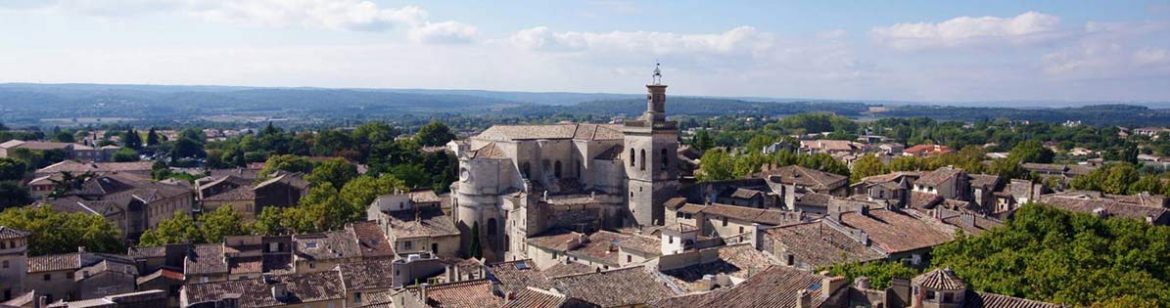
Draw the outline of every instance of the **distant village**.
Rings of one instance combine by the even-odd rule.
[[[972,172],[956,164],[851,177],[799,164],[760,163],[740,177],[707,179],[704,150],[681,142],[698,132],[667,119],[666,84],[647,84],[646,111],[638,117],[601,124],[567,122],[542,125],[499,125],[417,151],[454,157],[449,185],[385,190],[355,212],[359,217],[328,230],[266,234],[229,234],[212,243],[181,242],[142,246],[142,239],[179,215],[198,218],[226,207],[247,223],[261,219],[267,208],[292,208],[304,203],[316,185],[308,172],[286,170],[253,162],[222,169],[203,166],[164,166],[165,172],[191,174],[190,181],[174,177],[160,179],[158,162],[167,155],[142,155],[127,162],[114,158],[123,147],[99,144],[110,131],[94,132],[75,142],[12,140],[0,143],[0,160],[50,150],[65,157],[38,169],[21,181],[35,207],[49,207],[53,212],[91,214],[115,226],[126,251],[110,252],[83,246],[67,253],[34,254],[30,248],[38,238],[34,232],[0,223],[0,307],[605,307],[1063,307],[1072,306],[977,290],[967,281],[980,278],[932,263],[935,247],[1004,227],[1020,209],[1038,204],[1065,211],[1156,226],[1170,225],[1170,203],[1160,191],[1114,193],[1074,188],[1073,181],[1108,165],[1097,150],[1079,147],[1061,151],[1084,160],[1062,163],[1019,162],[1022,178]],[[885,165],[904,157],[927,159],[961,151],[941,144],[905,145],[877,130],[850,140],[830,140],[820,133],[791,136],[795,142],[773,142],[754,150],[761,154],[827,155],[855,171],[861,159],[875,159]],[[916,270],[916,275],[876,283],[876,277],[849,277],[827,270],[837,264],[895,263]],[[260,133],[254,129],[224,130],[201,130],[203,141],[222,141]],[[1170,132],[1168,128],[1135,128],[1122,133],[1157,138]],[[1170,160],[1153,154],[1136,154],[1140,163],[1165,167]],[[164,140],[179,140],[182,131],[151,131]],[[344,160],[358,174],[372,173],[370,165]],[[988,152],[985,159],[1006,159],[1008,152]]]

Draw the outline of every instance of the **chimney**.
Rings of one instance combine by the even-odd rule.
[[[820,299],[827,299],[847,284],[845,277],[841,276],[836,276],[834,277],[827,277],[823,279],[822,286],[822,292],[820,295]]]
[[[282,302],[287,299],[289,295],[287,290],[287,286],[283,283],[274,283],[271,287],[271,291],[273,298],[278,301]]]
[[[857,277],[855,280],[855,286],[857,289],[866,290],[870,289],[871,287],[870,279],[868,277],[862,276],[861,277]]]
[[[812,308],[812,297],[808,290],[804,289],[800,289],[797,293],[798,297],[797,308]]]
[[[421,302],[425,304],[427,301],[428,296],[427,295],[427,290],[428,284],[426,283],[422,283],[419,287],[420,293],[419,291],[420,301]]]

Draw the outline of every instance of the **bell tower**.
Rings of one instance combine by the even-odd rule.
[[[17,296],[24,294],[24,289],[25,279],[27,275],[27,249],[29,232],[23,231],[0,225],[0,302],[8,301]]]
[[[667,121],[665,114],[666,92],[667,85],[661,84],[661,70],[657,65],[652,75],[652,82],[646,86],[648,92],[646,111],[638,119],[625,122],[623,129],[625,154],[623,156],[627,178],[628,200],[628,210],[638,226],[663,225],[665,201],[677,195],[679,184],[679,171],[677,153],[679,145],[679,134],[677,122]]]

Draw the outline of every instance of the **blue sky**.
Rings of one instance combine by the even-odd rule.
[[[639,93],[656,60],[661,62],[672,93],[692,95],[933,101],[1005,101],[1016,100],[1129,102],[1170,101],[1170,1],[807,1],[426,1],[298,0],[0,0],[0,82],[180,84],[386,88],[414,88]]]

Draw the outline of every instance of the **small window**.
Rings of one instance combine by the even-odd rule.
[[[741,234],[745,232],[745,230],[743,226],[740,226],[739,229],[739,233],[741,233]]]
[[[627,263],[632,263],[632,255],[627,255]]]
[[[362,293],[360,292],[355,292],[353,298],[353,302],[359,304],[363,303],[362,302]]]
[[[722,217],[722,226],[728,226],[728,218],[726,217]]]
[[[929,289],[926,293],[926,299],[932,301],[936,299],[936,295],[934,291],[929,291]]]
[[[43,280],[46,281],[50,281],[51,279],[51,275],[49,274],[44,274],[43,276]]]
[[[403,244],[404,249],[409,250],[414,248],[412,248],[413,244],[412,241],[404,241]]]
[[[7,260],[5,260],[0,263],[0,268],[4,268],[5,269],[9,268],[9,261]]]
[[[953,293],[945,292],[943,294],[943,303],[950,303],[954,301],[954,295]]]
[[[74,273],[72,272],[66,272],[65,274],[65,278],[70,280],[74,278]]]

